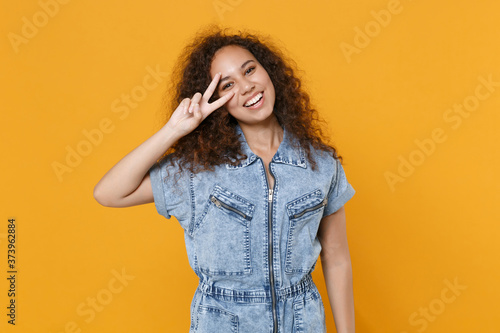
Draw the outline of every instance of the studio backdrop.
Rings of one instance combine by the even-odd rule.
[[[0,79],[1,169],[0,286],[1,332],[33,333],[188,332],[190,303],[199,281],[187,261],[183,232],[175,218],[168,220],[158,214],[153,204],[124,208],[102,207],[93,197],[93,188],[103,175],[119,160],[161,128],[163,116],[162,101],[175,60],[197,31],[212,22],[234,30],[245,29],[268,36],[297,63],[299,75],[315,107],[328,124],[328,134],[344,160],[343,168],[357,194],[345,205],[348,237],[353,270],[356,329],[358,333],[397,333],[500,332],[498,320],[500,231],[500,158],[498,145],[500,141],[500,3],[493,1],[362,0],[312,1],[243,0],[151,1],[3,0],[0,13],[1,61]],[[319,261],[313,276],[324,300],[328,332],[336,332]]]

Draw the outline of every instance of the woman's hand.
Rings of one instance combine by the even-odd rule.
[[[112,207],[125,207],[152,202],[154,201],[149,172],[150,168],[178,139],[194,130],[207,116],[227,102],[235,94],[230,92],[209,105],[208,101],[214,92],[221,75],[218,72],[206,90],[203,96],[198,91],[191,99],[187,98],[183,100],[173,113],[167,124],[152,136],[125,156],[107,172],[94,188],[94,198],[102,205]]]
[[[226,103],[235,94],[232,91],[212,103],[209,104],[208,101],[214,92],[221,75],[220,73],[217,73],[203,95],[197,91],[192,98],[185,98],[178,106],[165,126],[169,127],[173,131],[174,131],[179,138],[184,136],[191,132],[209,115],[214,111]]]

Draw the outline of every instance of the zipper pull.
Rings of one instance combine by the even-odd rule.
[[[219,209],[221,206],[221,205],[219,201],[213,196],[212,195],[211,200]]]
[[[272,202],[273,193],[273,189],[269,188],[269,196],[268,198],[269,202]]]

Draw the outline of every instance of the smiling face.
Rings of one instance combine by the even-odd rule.
[[[220,97],[232,91],[234,95],[225,105],[226,110],[241,123],[252,125],[264,122],[274,116],[273,111],[275,100],[275,93],[274,86],[267,72],[252,54],[247,49],[234,45],[229,45],[220,49],[216,52],[212,61],[210,73],[212,79],[219,72],[223,73],[216,89]]]

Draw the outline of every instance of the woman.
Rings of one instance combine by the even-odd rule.
[[[201,280],[192,301],[190,332],[313,332],[326,332],[323,302],[310,275],[320,254],[329,298],[338,333],[354,332],[354,314],[351,264],[346,235],[344,204],[356,193],[346,178],[335,148],[324,143],[317,121],[317,112],[310,107],[308,95],[301,89],[300,82],[280,51],[251,34],[227,34],[223,29],[199,35],[186,49],[177,66],[173,111],[167,123],[155,134],[127,155],[105,174],[94,189],[94,198],[104,206],[123,207],[154,202],[158,212],[167,218],[175,216],[183,228],[190,265]]]

